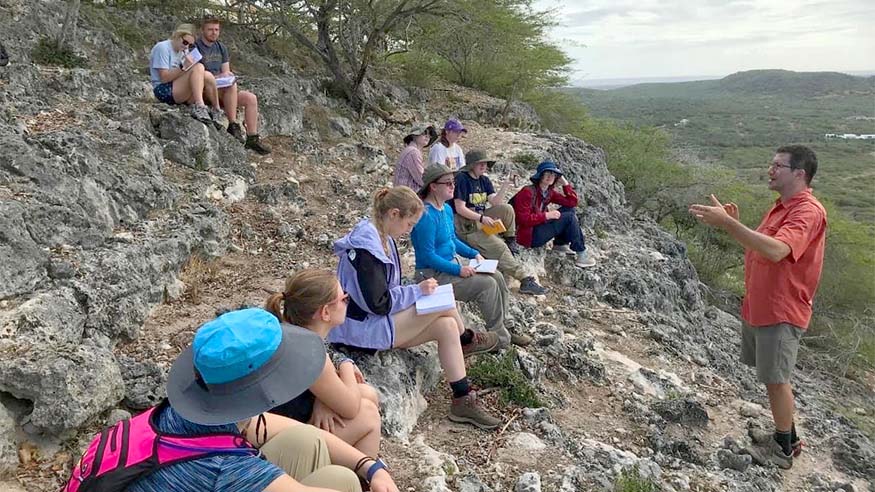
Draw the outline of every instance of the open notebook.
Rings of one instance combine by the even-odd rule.
[[[483,261],[479,261],[475,259],[470,259],[469,266],[473,267],[477,273],[496,273],[498,265],[498,260],[490,259],[484,259]]]
[[[200,61],[203,57],[199,50],[194,46],[188,54],[191,58],[193,63],[187,67],[182,70],[187,71]]]
[[[438,286],[434,293],[430,295],[422,296],[416,303],[416,310],[418,315],[428,314],[436,312],[448,310],[456,307],[455,302],[454,292],[452,284],[448,284]]]

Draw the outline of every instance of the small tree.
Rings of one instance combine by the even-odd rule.
[[[364,85],[372,66],[388,48],[392,36],[398,32],[405,22],[413,18],[428,15],[442,15],[448,11],[450,2],[445,0],[247,0],[261,25],[274,26],[309,50],[327,69],[332,76],[336,88],[357,111],[369,110],[390,121],[392,116],[382,109],[364,93]]]

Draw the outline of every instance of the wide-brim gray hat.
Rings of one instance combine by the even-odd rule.
[[[423,185],[418,192],[419,196],[423,199],[428,195],[429,185],[437,180],[441,177],[447,175],[451,175],[455,176],[458,172],[453,170],[445,165],[435,163],[428,166],[423,173]]]
[[[204,425],[219,425],[235,423],[261,414],[300,395],[315,382],[323,370],[326,353],[322,339],[314,332],[289,324],[282,324],[282,340],[273,355],[259,368],[246,376],[223,384],[207,384],[197,374],[193,360],[194,356],[192,346],[184,350],[172,365],[167,382],[167,395],[174,410],[187,420]]]

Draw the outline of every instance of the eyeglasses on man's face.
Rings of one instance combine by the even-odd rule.
[[[792,165],[780,163],[778,162],[771,162],[768,167],[771,169],[772,168],[778,169],[779,168],[785,168],[794,169]]]

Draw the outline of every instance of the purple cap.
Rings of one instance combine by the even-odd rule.
[[[448,120],[445,124],[444,129],[446,131],[451,131],[462,132],[467,133],[467,129],[464,128],[461,123],[458,119],[453,118]]]

